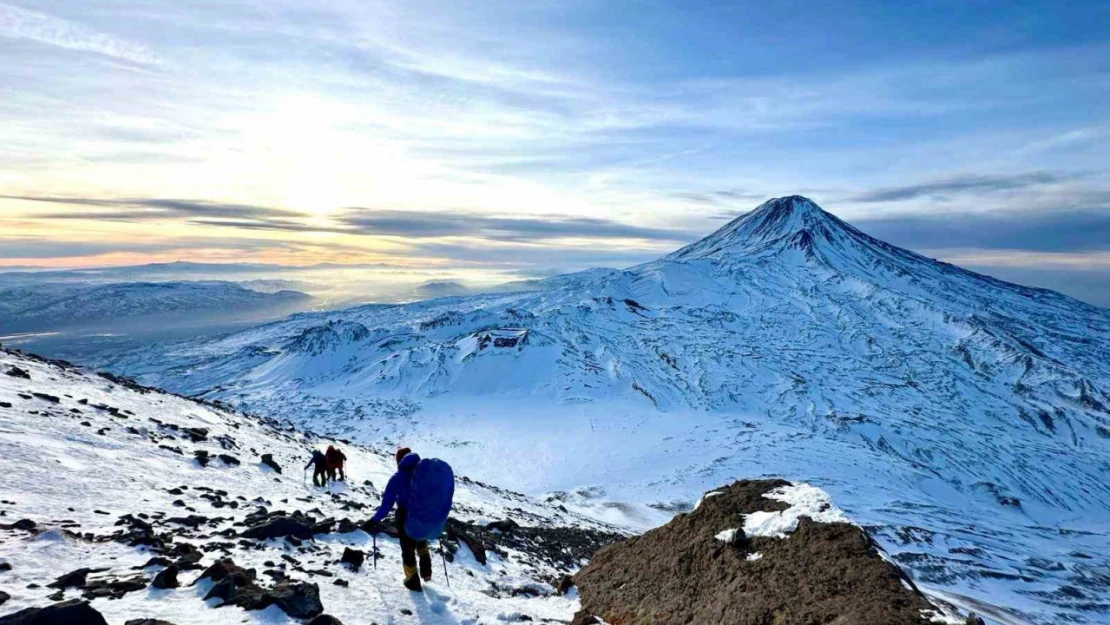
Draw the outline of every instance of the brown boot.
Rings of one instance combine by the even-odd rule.
[[[427,544],[423,543],[418,546],[417,550],[419,558],[419,567],[420,577],[426,582],[431,580],[433,569],[429,548]]]
[[[411,591],[418,592],[422,591],[422,584],[415,567],[404,566],[405,579],[403,583],[404,586]]]

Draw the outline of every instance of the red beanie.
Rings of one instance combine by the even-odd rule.
[[[410,453],[411,453],[411,448],[404,447],[397,450],[395,458],[398,465],[404,457]]]

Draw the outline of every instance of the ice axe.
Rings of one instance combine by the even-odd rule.
[[[443,564],[445,578],[448,588],[450,588],[450,584],[447,566],[445,557],[443,543],[441,539],[439,542],[439,551],[441,556],[441,560]]]

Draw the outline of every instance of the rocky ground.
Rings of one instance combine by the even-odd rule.
[[[399,546],[388,522],[376,540],[364,530],[393,467],[391,454],[295,430],[291,426],[157,391],[109,374],[93,374],[66,363],[0,350],[0,625],[24,625],[266,623],[389,623],[568,622],[578,605],[566,580],[599,548],[625,536],[616,530],[547,503],[461,477],[436,576],[423,593],[411,593],[400,586]],[[312,448],[341,445],[349,457],[347,481],[313,488],[302,471]]]
[[[667,525],[601,550],[573,579],[579,587],[582,609],[575,618],[576,625],[604,622],[614,625],[676,625],[690,623],[721,623],[752,625],[814,625],[830,623],[860,625],[917,625],[930,618],[945,622],[962,622],[948,606],[933,605],[897,566],[886,560],[860,527],[844,521],[823,522],[842,516],[826,501],[816,498],[767,497],[779,491],[809,493],[780,480],[740,481],[709,494],[693,512],[678,515]]]

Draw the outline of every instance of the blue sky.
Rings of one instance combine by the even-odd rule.
[[[800,193],[871,233],[925,253],[1017,281],[1053,286],[1098,303],[1110,303],[1110,7],[1106,3],[1024,2],[835,3],[679,2],[216,1],[181,3],[126,0],[0,0],[0,264],[82,266],[180,259],[293,263],[372,262],[409,266],[532,271],[632,264],[686,243],[769,197]]]

